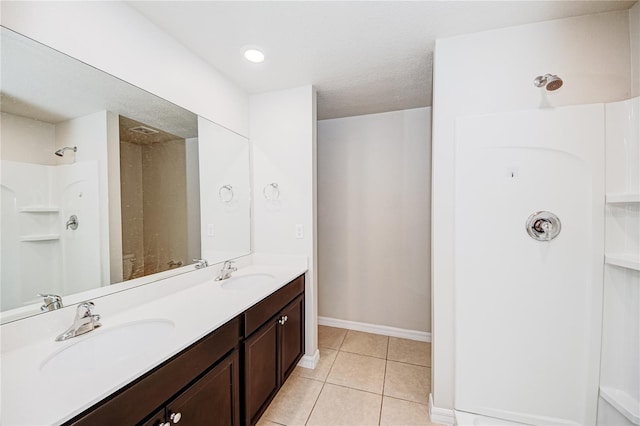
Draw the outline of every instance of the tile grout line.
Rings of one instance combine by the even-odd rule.
[[[328,370],[327,374],[322,382],[322,386],[320,392],[319,392],[309,413],[304,424],[307,425],[315,408],[324,388],[327,383],[327,380],[335,362],[337,358],[338,352],[339,354],[339,348],[336,352],[336,356],[331,364],[331,365]]]
[[[325,381],[322,385],[321,389],[316,398],[312,407],[312,408],[307,416],[307,417],[304,424],[305,426],[307,425],[314,410],[325,386],[326,384],[326,382]]]
[[[381,425],[382,417],[382,413],[384,401],[384,393],[386,382],[386,375],[388,359],[390,340],[391,339],[387,338],[387,344],[385,356],[385,365],[383,377],[383,382],[382,393],[380,403],[379,417],[378,424],[379,426]]]

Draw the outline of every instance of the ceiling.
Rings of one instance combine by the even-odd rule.
[[[318,119],[325,119],[420,107],[431,105],[433,48],[438,38],[548,20],[630,8],[636,1],[316,1],[246,1],[130,1],[129,4],[200,57],[207,61],[243,89],[252,94],[313,84],[318,92]],[[256,46],[265,53],[266,61],[260,64],[251,64],[242,57],[244,46]]]

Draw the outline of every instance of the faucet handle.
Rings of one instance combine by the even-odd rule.
[[[86,301],[81,303],[77,306],[76,313],[76,318],[83,318],[87,317],[92,316],[92,311],[95,306],[95,304],[91,301]]]
[[[196,269],[200,269],[205,267],[209,267],[208,262],[206,259],[199,259],[195,258],[197,259],[192,259],[194,263],[195,262],[196,262],[196,266],[195,264]]]

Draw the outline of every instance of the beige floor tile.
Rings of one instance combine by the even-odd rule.
[[[430,422],[428,411],[428,407],[426,405],[383,396],[380,426],[430,426],[435,424]]]
[[[424,404],[428,404],[428,396],[430,392],[431,368],[391,361],[387,361],[384,388],[384,395],[406,400],[417,402]]]
[[[299,425],[304,425],[307,420],[322,389],[323,383],[318,381],[295,376],[290,376],[269,406],[265,413],[263,414],[262,419],[288,426]]]
[[[337,355],[326,381],[330,383],[370,392],[382,394],[384,381],[385,363],[386,361],[382,359],[339,351]]]
[[[263,415],[257,423],[256,426],[284,426],[277,423],[267,420],[264,419],[264,417]]]
[[[388,340],[389,338],[385,336],[349,330],[340,349],[342,351],[354,353],[386,359],[387,353]]]
[[[347,330],[344,329],[325,326],[318,326],[318,346],[321,348],[325,348],[339,350],[347,333]]]
[[[310,369],[297,366],[292,374],[310,379],[325,381],[334,362],[338,351],[324,348],[319,348],[320,355],[320,359],[315,369]]]
[[[377,426],[379,422],[379,418],[381,402],[381,395],[377,395],[370,393],[329,384],[325,384],[323,389],[314,408],[308,421],[307,426],[363,426],[368,425]]]
[[[390,337],[387,359],[390,360],[418,365],[431,367],[431,343],[427,342],[421,342],[412,340]]]

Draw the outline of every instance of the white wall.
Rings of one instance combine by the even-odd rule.
[[[454,142],[456,117],[476,114],[554,106],[616,101],[630,97],[629,20],[628,11],[614,12],[545,22],[438,40],[434,60],[432,212],[432,257],[432,298],[435,302],[432,315],[433,349],[432,389],[435,407],[453,409],[454,355],[453,287],[454,195]],[[537,74],[554,73],[564,78],[564,86],[558,92],[547,95],[532,84]]]
[[[246,136],[248,132],[249,103],[247,94],[232,83],[216,70],[157,27],[124,2],[87,2],[37,1],[21,2],[17,1],[1,3],[1,24],[6,27],[78,59],[170,101],[195,113]]]
[[[430,265],[430,184],[431,154],[431,107],[320,121],[318,125],[318,236],[319,316],[426,332],[431,332]]]
[[[57,157],[54,155],[55,149],[55,125],[3,112],[0,115],[0,126],[2,134],[0,150],[0,155],[3,160],[48,165],[55,165]]]
[[[316,211],[316,95],[312,85],[252,96],[250,100],[250,138],[252,146],[253,176],[252,248],[254,253],[260,253],[307,256],[309,263],[309,270],[306,276],[305,300],[306,332],[305,352],[307,356],[314,356],[317,349],[317,289]],[[264,187],[273,182],[279,183],[280,200],[266,200],[263,194]],[[296,238],[296,225],[303,225],[303,238]]]
[[[630,46],[631,63],[632,96],[640,96],[640,2],[637,2],[629,11]]]

